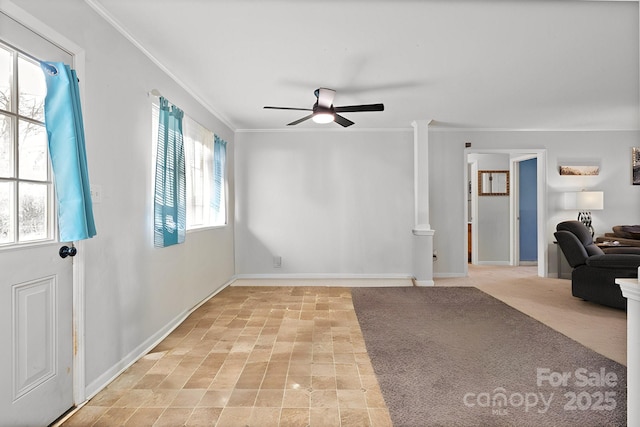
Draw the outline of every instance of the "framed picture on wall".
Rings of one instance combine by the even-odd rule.
[[[632,147],[632,175],[633,185],[640,185],[640,147]]]
[[[478,196],[502,196],[509,195],[509,170],[482,170],[478,172]]]
[[[570,166],[559,166],[559,171],[560,175],[599,175],[599,166],[593,165],[572,165]]]

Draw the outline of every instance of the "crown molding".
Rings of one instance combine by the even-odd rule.
[[[576,128],[483,128],[445,127],[429,126],[429,132],[440,132],[444,133],[449,132],[546,132],[640,132],[640,128],[632,129],[598,129]],[[310,128],[300,129],[238,129],[234,131],[237,133],[320,133],[343,132],[350,132],[354,133],[363,132],[387,132],[391,133],[396,132],[412,132],[415,130],[411,127],[406,128],[376,128],[344,129],[337,128],[327,129],[314,129]]]
[[[123,36],[128,40],[142,53],[147,57],[166,74],[179,86],[187,92],[192,98],[234,132],[236,131],[235,127],[230,120],[214,108],[180,79],[150,52],[135,38],[129,32],[119,21],[115,18],[96,0],[83,0],[110,25]]]
[[[237,129],[235,133],[332,133],[337,132],[346,133],[373,132],[381,133],[382,132],[413,132],[413,128],[407,127],[409,128],[350,128],[346,129],[342,128],[327,128],[323,129],[319,128],[295,128],[283,129],[285,128],[277,129]]]

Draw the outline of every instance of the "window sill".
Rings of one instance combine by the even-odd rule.
[[[223,224],[221,225],[205,226],[195,227],[187,230],[187,234],[188,234],[205,231],[217,229],[227,228],[229,224]]]

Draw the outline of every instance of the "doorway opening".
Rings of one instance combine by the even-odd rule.
[[[546,277],[548,268],[545,231],[546,215],[546,149],[477,149],[467,148],[464,153],[467,166],[465,170],[467,187],[464,197],[466,214],[465,253],[465,273],[468,274],[468,265],[537,265],[538,276]],[[479,197],[478,173],[484,169],[509,171],[508,195],[484,196]],[[527,170],[523,176],[521,168]]]

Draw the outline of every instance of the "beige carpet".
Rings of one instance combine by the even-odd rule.
[[[511,267],[479,266],[469,265],[469,277],[435,279],[435,286],[474,286],[597,352],[613,360],[626,366],[626,312],[584,301],[571,295],[571,280],[548,278],[537,277],[537,267]]]
[[[521,427],[590,426],[594,427],[626,425],[626,367],[603,356],[474,287],[405,287],[401,288],[352,288],[352,299],[369,356],[392,419],[394,426],[517,426]],[[581,371],[599,374],[603,371],[616,380],[605,384],[589,384],[577,381]],[[547,381],[540,370],[554,371],[554,378],[563,373],[567,382]],[[598,405],[596,399],[605,393],[609,398],[609,405]],[[571,396],[580,396],[580,411],[572,407]]]

